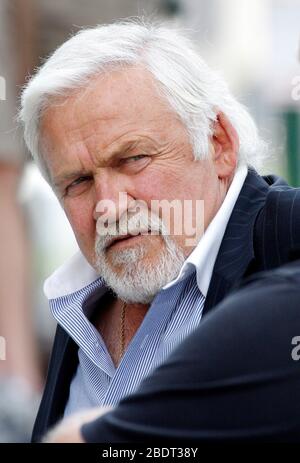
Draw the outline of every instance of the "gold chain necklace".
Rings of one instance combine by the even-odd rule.
[[[126,302],[123,302],[121,310],[121,316],[120,335],[120,341],[119,352],[120,350],[119,357],[119,363],[124,354],[125,348],[125,324],[126,306]]]

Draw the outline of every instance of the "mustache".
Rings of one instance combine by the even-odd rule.
[[[166,228],[159,216],[153,213],[149,213],[145,211],[140,211],[129,217],[127,212],[121,216],[119,221],[112,223],[104,223],[102,218],[98,218],[96,226],[97,233],[96,240],[96,252],[99,253],[104,251],[116,240],[131,236],[136,236],[140,234],[166,235],[168,233]]]

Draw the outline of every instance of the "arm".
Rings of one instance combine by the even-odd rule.
[[[293,346],[292,341],[296,335],[300,335],[300,314],[299,310],[300,282],[300,263],[297,261],[275,271],[262,273],[250,279],[246,285],[226,298],[176,350],[163,365],[144,381],[136,393],[121,402],[117,408],[92,421],[85,416],[83,422],[79,422],[67,437],[62,432],[53,442],[122,442],[174,441],[175,438],[194,442],[251,441],[298,441],[300,436],[300,366],[292,357]]]
[[[102,416],[111,409],[108,407],[98,407],[89,410],[77,413],[63,420],[51,430],[46,434],[42,442],[45,443],[84,443],[83,437],[80,431],[81,426],[85,423],[90,422]]]

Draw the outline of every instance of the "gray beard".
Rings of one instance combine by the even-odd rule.
[[[145,245],[141,244],[135,246],[115,253],[111,253],[111,263],[108,261],[105,250],[100,245],[100,240],[96,238],[96,258],[95,267],[100,276],[102,276],[107,286],[111,288],[119,298],[128,303],[136,303],[149,304],[163,287],[177,276],[185,260],[185,256],[183,251],[179,247],[168,235],[160,235],[163,241],[162,250],[158,252],[157,257],[152,263],[147,261],[147,249]],[[118,272],[111,267],[113,266],[118,267]]]

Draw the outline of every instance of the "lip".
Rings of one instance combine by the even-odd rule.
[[[112,240],[109,244],[106,249],[108,250],[117,245],[119,245],[127,243],[132,240],[140,237],[143,236],[143,235],[139,233],[138,235],[132,235],[128,234],[121,237],[120,236],[113,239]]]

